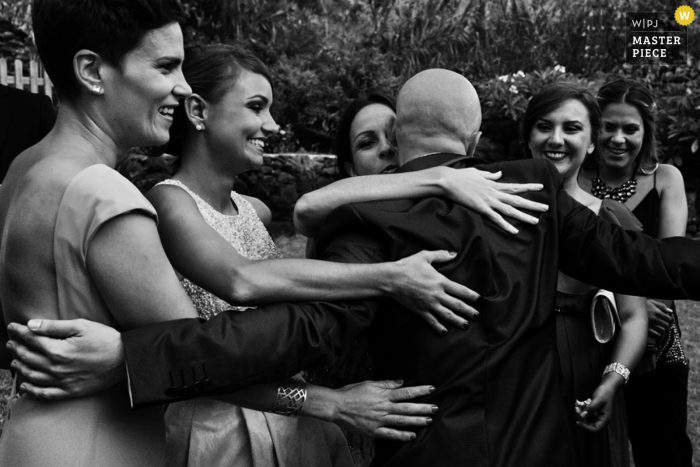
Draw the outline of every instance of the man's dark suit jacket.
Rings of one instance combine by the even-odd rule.
[[[10,165],[16,156],[31,146],[39,142],[53,127],[56,117],[55,111],[50,98],[44,95],[34,94],[0,84],[0,183],[3,181]]]
[[[453,329],[446,337],[439,336],[411,312],[385,304],[376,314],[373,301],[332,305],[328,303],[275,305],[244,313],[224,313],[203,324],[193,320],[180,320],[123,333],[134,405],[162,402],[202,394],[231,391],[249,384],[285,377],[312,364],[327,363],[377,314],[369,332],[375,347],[379,378],[398,377],[410,384],[433,384],[438,390],[423,401],[440,406],[431,426],[418,432],[418,440],[406,444],[378,443],[376,461],[398,466],[450,465],[483,466],[575,466],[568,415],[573,409],[573,400],[562,393],[559,380],[553,309],[558,269],[580,280],[624,293],[662,297],[700,298],[700,242],[680,238],[657,241],[600,220],[594,213],[574,201],[561,188],[561,181],[554,166],[542,160],[484,165],[486,171],[503,170],[503,182],[539,181],[545,190],[526,196],[551,206],[536,226],[520,225],[520,233],[514,237],[470,210],[441,198],[356,204],[342,207],[333,214],[320,244],[325,259],[349,262],[363,262],[402,257],[426,248],[458,251],[457,259],[435,265],[441,273],[480,292],[480,319],[466,331]],[[455,155],[427,156],[402,167],[406,170],[454,162]]]

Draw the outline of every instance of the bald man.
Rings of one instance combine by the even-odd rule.
[[[546,161],[522,161],[481,166],[488,171],[502,171],[505,181],[542,181],[544,190],[526,196],[551,207],[536,226],[522,225],[519,236],[512,236],[471,210],[441,198],[361,203],[344,206],[333,212],[319,241],[322,259],[345,262],[370,262],[403,257],[423,249],[446,249],[456,252],[455,260],[435,266],[448,277],[480,292],[480,318],[466,330],[437,335],[414,314],[389,301],[366,301],[332,307],[327,304],[265,306],[252,313],[223,313],[204,323],[194,320],[173,321],[122,333],[95,323],[83,322],[68,341],[48,352],[58,368],[42,381],[62,381],[69,392],[84,394],[124,377],[123,363],[125,354],[134,405],[167,402],[189,397],[226,392],[291,374],[311,364],[327,361],[365,327],[373,348],[378,378],[402,379],[409,385],[430,384],[437,389],[422,401],[439,407],[430,427],[418,430],[416,439],[408,444],[378,440],[373,465],[498,467],[575,466],[573,398],[563,392],[559,374],[553,309],[558,269],[575,278],[622,293],[670,298],[700,298],[700,242],[679,238],[657,241],[603,221],[564,193],[557,170]],[[445,70],[426,70],[407,81],[398,97],[397,135],[402,172],[417,171],[439,165],[466,167],[477,162],[471,158],[479,138],[480,108],[475,90],[465,78]],[[32,338],[26,327],[12,325],[14,338]],[[36,357],[23,361],[41,368],[45,362]]]
[[[545,189],[524,197],[551,206],[535,226],[520,224],[518,236],[509,235],[471,210],[441,198],[363,203],[343,206],[332,213],[319,241],[319,251],[325,251],[325,259],[340,256],[347,250],[376,261],[399,258],[423,248],[442,248],[459,253],[454,260],[436,268],[448,278],[471,287],[483,297],[477,303],[481,318],[466,332],[439,337],[423,329],[418,321],[395,303],[382,302],[369,329],[378,378],[403,378],[408,385],[433,384],[438,389],[421,401],[439,406],[430,426],[418,432],[416,441],[406,444],[377,440],[374,465],[403,466],[576,466],[574,396],[565,392],[557,356],[554,305],[558,270],[582,281],[624,293],[645,295],[645,284],[668,295],[695,293],[692,283],[699,284],[697,245],[693,253],[681,249],[660,253],[660,247],[638,233],[626,233],[602,220],[564,193],[557,169],[549,162],[532,160],[483,165],[479,169],[502,173],[506,182],[542,182]],[[480,163],[472,157],[480,136],[481,113],[477,92],[465,77],[446,70],[426,70],[409,79],[402,88],[397,99],[396,135],[401,173],[443,165],[460,168]],[[665,271],[653,279],[652,261]],[[692,255],[694,265],[681,265],[686,254]],[[667,278],[688,266],[684,277]]]

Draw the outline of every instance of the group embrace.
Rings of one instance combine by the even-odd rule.
[[[480,139],[481,113],[478,94],[466,77],[443,69],[424,70],[405,82],[396,101],[378,92],[352,102],[341,119],[336,140],[341,180],[301,197],[295,208],[295,225],[309,240],[308,259],[282,259],[266,228],[271,213],[261,201],[232,192],[236,175],[261,166],[266,138],[280,130],[271,115],[274,81],[260,59],[236,45],[220,44],[185,48],[179,22],[184,14],[177,0],[34,0],[32,14],[38,52],[60,98],[54,130],[13,162],[0,192],[0,301],[9,341],[1,363],[15,372],[16,393],[0,441],[0,466],[354,466],[624,466],[630,463],[627,439],[631,439],[636,465],[690,465],[691,447],[685,429],[688,372],[672,298],[700,299],[700,243],[683,237],[687,216],[682,179],[677,169],[657,163],[653,96],[643,85],[623,79],[605,84],[597,95],[563,82],[545,88],[531,99],[521,125],[529,160],[486,164],[474,156]],[[155,146],[180,157],[176,174],[144,195],[113,169],[129,148]],[[616,309],[592,326],[591,309],[600,288],[613,292]],[[340,361],[348,362],[330,389],[314,376]]]

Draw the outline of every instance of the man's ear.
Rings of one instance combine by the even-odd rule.
[[[344,162],[344,168],[347,173],[351,176],[357,176],[357,174],[355,171],[354,167],[351,163],[347,162]]]
[[[207,102],[198,94],[193,94],[185,99],[184,104],[187,118],[196,129],[201,130],[205,128],[207,122],[208,110]]]
[[[86,49],[82,49],[75,54],[73,60],[73,64],[74,72],[80,86],[93,94],[103,94],[105,87],[105,64],[103,60],[98,54]]]
[[[481,134],[482,134],[479,130],[472,135],[472,136],[469,142],[469,144],[467,150],[467,155],[470,157],[474,157],[474,154],[479,142]]]

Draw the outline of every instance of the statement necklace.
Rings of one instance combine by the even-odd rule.
[[[625,203],[627,199],[634,195],[636,191],[637,181],[634,172],[629,180],[623,183],[620,187],[614,188],[608,187],[599,175],[599,170],[597,170],[597,176],[592,181],[591,193],[598,198],[603,199],[612,199],[620,202]]]

